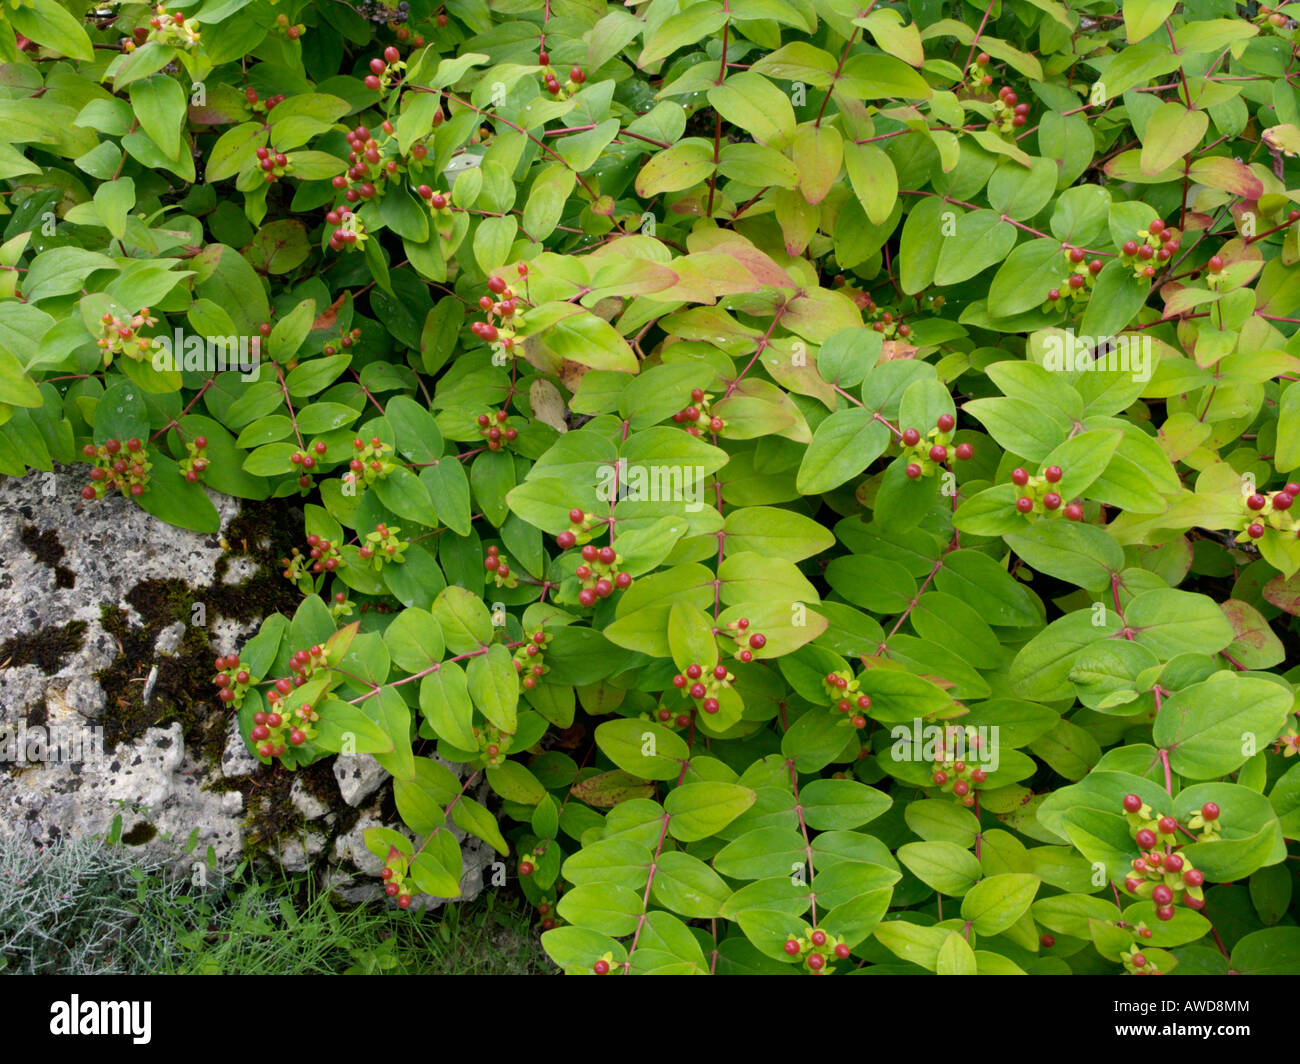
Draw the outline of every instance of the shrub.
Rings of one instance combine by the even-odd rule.
[[[1300,804],[1293,674],[1280,671],[1296,642],[1300,437],[1296,165],[1300,104],[1286,77],[1297,31],[1286,15],[1217,2],[1103,5],[1087,16],[1048,0],[988,7],[841,3],[624,5],[214,2],[180,12],[129,8],[83,23],[84,5],[33,0],[5,9],[8,218],[0,251],[0,472],[80,463],[88,502],[119,491],[162,519],[205,532],[218,526],[205,489],[303,504],[303,542],[282,565],[304,600],[215,666],[216,690],[263,762],[288,771],[343,751],[373,754],[390,774],[405,827],[368,832],[390,897],[457,896],[463,865],[453,826],[495,846],[542,917],[546,951],[567,972],[791,971],[1124,972],[1295,970],[1300,964],[1287,851]],[[499,799],[499,816],[473,797],[484,780]]]

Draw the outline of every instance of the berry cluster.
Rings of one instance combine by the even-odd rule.
[[[288,16],[281,12],[276,19],[276,27],[281,32],[290,40],[298,40],[306,31],[306,26],[301,24],[294,25],[290,23]]]
[[[684,712],[675,714],[671,709],[661,704],[653,714],[653,720],[672,730],[689,727],[691,720],[690,714]],[[652,714],[645,713],[641,715],[641,719],[652,719]]]
[[[349,168],[346,173],[332,178],[333,187],[343,192],[347,203],[354,204],[361,200],[373,200],[377,194],[376,182],[396,180],[405,168],[396,153],[396,142],[393,137],[394,125],[386,119],[381,126],[384,142],[377,141],[367,126],[359,125],[346,134]],[[427,157],[427,148],[421,144],[412,147],[412,157]],[[340,209],[338,213],[342,216],[347,212]]]
[[[289,745],[300,746],[315,736],[316,732],[310,723],[319,720],[319,716],[310,704],[304,702],[293,711],[296,722],[286,720],[281,713],[275,711],[267,712],[258,711],[253,714],[253,727],[250,732],[250,739],[257,744],[257,753],[264,758],[283,755],[287,751],[286,738]]]
[[[1044,516],[1056,517],[1063,516],[1070,521],[1081,521],[1084,509],[1077,499],[1063,506],[1063,498],[1054,486],[1063,478],[1063,470],[1058,465],[1047,466],[1041,475],[1031,476],[1025,469],[1018,467],[1011,472],[1012,483],[1022,490],[1016,501],[1016,510],[1027,517],[1032,514],[1034,521]]]
[[[394,80],[398,79],[406,68],[406,64],[401,59],[397,47],[389,45],[385,50],[382,58],[378,57],[372,58],[369,63],[370,74],[365,77],[364,82],[366,88],[372,91],[387,90]]]
[[[150,29],[148,40],[169,48],[176,47],[188,50],[198,43],[200,37],[199,24],[195,19],[186,19],[182,13],[168,13],[162,3],[154,8],[155,14],[149,21]]]
[[[975,729],[949,725],[944,731],[934,755],[932,781],[935,786],[959,799],[964,806],[972,807],[975,802],[973,787],[985,783],[988,773],[981,767],[972,767],[965,759],[980,746],[981,740]]]
[[[1019,102],[1017,95],[1009,86],[999,88],[998,99],[993,102],[994,118],[988,128],[1005,133],[1009,133],[1026,125],[1030,109],[1029,104]]]
[[[1050,310],[1065,306],[1065,300],[1086,302],[1090,296],[1096,278],[1104,266],[1100,259],[1088,260],[1085,250],[1076,246],[1064,250],[1063,254],[1071,272],[1059,282],[1058,286],[1048,290],[1045,309]]]
[[[245,90],[245,98],[251,111],[265,115],[285,99],[284,94],[276,94],[261,101],[256,90],[250,87]]]
[[[353,444],[355,455],[349,462],[349,472],[343,475],[344,482],[351,484],[356,488],[365,488],[377,480],[386,478],[396,465],[386,456],[393,451],[392,445],[385,443],[379,436],[374,436],[368,443],[359,437],[354,439]]]
[[[683,673],[673,676],[672,685],[681,692],[683,696],[694,700],[697,709],[711,715],[719,712],[720,704],[717,695],[722,691],[729,688],[735,678],[725,665],[719,664],[707,672],[700,663],[691,663]]]
[[[1202,887],[1206,879],[1179,850],[1178,835],[1180,827],[1174,817],[1155,813],[1136,793],[1124,796],[1122,806],[1140,852],[1133,862],[1133,873],[1125,878],[1125,889],[1141,899],[1150,899],[1155,903],[1157,917],[1164,922],[1172,919],[1179,901],[1194,910],[1201,910],[1205,905]],[[1218,839],[1220,810],[1216,803],[1208,802],[1189,819],[1188,830],[1202,829],[1201,842]]]
[[[558,100],[563,100],[577,92],[586,79],[585,74],[579,66],[572,67],[569,73],[569,79],[562,87],[558,81],[558,76],[550,69],[550,58],[548,52],[542,51],[539,55],[539,65],[545,68],[543,81],[548,92]]]
[[[558,921],[552,913],[554,906],[555,899],[548,896],[542,898],[536,905],[536,910],[543,918],[541,922],[541,927],[543,931],[553,929],[559,925]]]
[[[386,562],[402,563],[404,559],[403,554],[409,543],[401,541],[396,537],[401,528],[391,528],[380,522],[374,530],[366,535],[365,540],[359,549],[359,554],[362,560],[373,559],[375,571],[380,571]]]
[[[289,462],[294,472],[301,472],[298,482],[301,489],[307,490],[312,486],[311,473],[315,468],[328,449],[327,444],[323,441],[318,441],[305,451],[294,451],[289,457]]]
[[[477,742],[477,749],[489,767],[497,767],[505,761],[513,738],[513,733],[504,731],[488,723],[484,728],[474,727],[473,734]]]
[[[157,324],[157,319],[150,314],[150,308],[145,307],[129,318],[120,318],[107,312],[100,318],[100,334],[96,341],[104,356],[105,369],[110,365],[115,354],[123,354],[138,361],[143,360],[152,343],[150,339],[139,334],[140,328]]]
[[[1265,520],[1277,530],[1294,532],[1300,538],[1300,520],[1289,516],[1296,495],[1300,493],[1300,482],[1287,482],[1281,490],[1267,495],[1257,492],[1245,497],[1243,504],[1246,511],[1246,526],[1236,538],[1238,543],[1261,539],[1266,531]]]
[[[91,482],[80,491],[85,500],[102,499],[111,490],[118,490],[125,496],[139,498],[145,492],[152,466],[148,459],[147,449],[138,438],[132,437],[124,444],[113,437],[101,445],[87,444],[83,447],[83,455],[94,462],[89,474]]]
[[[356,213],[344,207],[326,212],[326,223],[336,227],[328,234],[327,243],[331,250],[337,251],[347,249],[362,250],[368,236],[365,225]],[[373,185],[366,185],[367,188],[373,189]],[[348,188],[349,193],[357,190]]]
[[[238,708],[251,686],[257,682],[241,664],[237,654],[233,653],[226,656],[218,657],[215,661],[216,675],[213,682],[218,689],[218,698],[224,703]]]
[[[908,324],[895,316],[892,311],[881,311],[868,295],[867,300],[867,318],[873,321],[872,327],[873,331],[883,334],[885,339],[909,339],[912,330]]]
[[[744,663],[749,663],[753,658],[753,651],[763,649],[768,641],[763,633],[749,632],[750,621],[745,617],[734,621],[728,622],[725,630],[716,634],[730,637],[734,640],[736,645],[734,656]]]
[[[517,430],[508,425],[509,414],[505,409],[479,414],[476,420],[480,435],[486,439],[488,449],[494,451],[502,450],[506,445],[514,442],[518,435]]]
[[[305,558],[296,546],[290,558],[281,558],[281,564],[285,567],[282,576],[298,584],[309,569],[311,573],[334,572],[344,564],[343,560],[339,552],[340,545],[311,533],[307,538],[309,553]]]
[[[259,161],[259,165],[267,182],[274,182],[281,179],[289,174],[291,170],[289,160],[285,154],[274,151],[267,147],[263,146],[256,149],[256,156]]]
[[[713,434],[721,433],[725,427],[725,420],[709,413],[709,405],[713,396],[696,387],[691,393],[691,403],[682,410],[673,414],[672,418],[675,423],[686,425],[686,432],[698,437],[702,432],[698,424],[702,421]]]
[[[619,570],[622,559],[613,546],[597,547],[591,543],[593,526],[597,524],[594,516],[575,507],[569,513],[571,528],[560,532],[556,538],[557,546],[564,552],[581,542],[581,561],[574,572],[580,584],[577,601],[584,607],[593,606],[599,598],[608,598],[615,589],[626,590],[632,583],[631,574]]]
[[[343,349],[350,349],[362,335],[362,331],[359,327],[355,327],[348,331],[343,331],[340,333],[339,346]],[[331,356],[337,353],[337,350],[333,344],[326,344],[323,349],[323,353],[327,356]]]
[[[907,462],[905,470],[907,477],[914,480],[931,476],[940,468],[950,465],[951,459],[968,460],[973,456],[973,445],[966,443],[951,446],[952,432],[955,426],[955,417],[946,413],[938,416],[936,427],[928,432],[924,438],[916,428],[909,428],[901,432],[900,439],[904,452],[902,456]]]
[[[473,323],[470,330],[485,342],[491,344],[499,341],[506,350],[513,348],[519,329],[523,326],[524,318],[517,295],[502,277],[494,275],[487,280],[488,293],[480,297],[479,306],[485,313],[487,320]],[[527,276],[527,266],[520,263],[517,270],[520,277]],[[431,206],[436,208],[434,201],[430,200]]]
[[[521,684],[524,688],[530,690],[535,688],[543,675],[549,670],[544,661],[545,649],[553,637],[540,629],[533,633],[527,642],[516,649],[513,658],[515,671],[522,676]]]
[[[806,969],[813,974],[829,974],[833,972],[833,962],[847,960],[851,953],[850,947],[840,938],[832,939],[824,930],[814,929],[805,936],[799,936],[792,931],[783,946],[784,953],[793,958],[799,958]]]
[[[512,588],[517,586],[517,580],[513,575],[506,561],[502,558],[498,547],[494,545],[488,547],[488,554],[484,559],[484,568],[494,577],[496,587],[508,587]]]
[[[1126,241],[1121,247],[1120,262],[1132,269],[1138,280],[1155,278],[1158,264],[1164,264],[1178,251],[1181,239],[1178,232],[1157,219],[1150,223],[1147,229],[1138,231],[1136,235],[1139,239]],[[1210,272],[1218,272],[1212,264]],[[1218,269],[1222,268],[1221,258],[1218,262]]]
[[[1283,30],[1295,30],[1297,26],[1296,20],[1269,6],[1261,4],[1258,9],[1257,15],[1252,21],[1259,25],[1262,29],[1267,28],[1272,31],[1274,35],[1283,36],[1276,31]]]
[[[289,697],[295,689],[305,685],[318,668],[329,667],[328,650],[319,645],[314,645],[307,649],[299,649],[290,658],[291,677],[283,677],[276,680],[266,695],[267,706],[283,719],[278,727],[289,730],[288,740],[296,746],[302,742],[293,742],[293,730],[302,730],[319,719],[312,705],[303,703],[290,712],[287,708]],[[283,731],[277,732],[277,740],[269,743],[263,742],[271,747],[273,753],[265,753],[260,746],[257,752],[264,757],[278,756],[285,751],[278,738],[284,738]],[[296,720],[297,724],[283,724],[284,715]],[[269,727],[267,720],[261,723]]]
[[[206,436],[198,435],[191,441],[186,441],[187,456],[178,463],[178,471],[189,483],[197,483],[210,463],[204,452],[208,442]]]
[[[836,711],[843,714],[854,714],[848,720],[852,727],[859,730],[866,727],[868,722],[863,714],[871,705],[870,697],[860,692],[860,682],[847,672],[831,672],[824,677],[824,689],[833,701]]]
[[[387,897],[396,898],[399,908],[408,909],[412,902],[412,889],[406,883],[409,872],[410,857],[394,847],[390,847],[386,863],[380,874],[385,883],[384,890]]]

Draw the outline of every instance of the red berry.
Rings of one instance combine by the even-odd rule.
[[[1167,905],[1172,901],[1173,893],[1170,887],[1165,884],[1161,883],[1154,888],[1152,895],[1152,900],[1158,905],[1162,906]]]
[[[948,782],[948,774],[942,770],[938,770],[933,773],[933,782],[938,786],[942,786]]]
[[[1201,809],[1201,815],[1204,821],[1212,821],[1218,819],[1220,813],[1220,809],[1215,802],[1206,802]]]
[[[1051,934],[1045,933],[1040,936],[1040,945],[1044,948],[1050,948],[1055,945],[1055,939]]]
[[[1047,492],[1043,498],[1043,504],[1046,509],[1051,510],[1056,510],[1061,506],[1062,500],[1060,495],[1055,492]]]
[[[1177,830],[1177,821],[1172,817],[1167,816],[1160,818],[1158,825],[1160,832],[1164,834],[1174,834]]]
[[[600,548],[598,553],[600,562],[604,564],[609,565],[615,561],[616,553],[612,547],[607,546]]]
[[[594,589],[597,596],[601,598],[607,597],[612,593],[613,587],[612,583],[608,579],[602,578],[596,581]]]
[[[720,706],[719,701],[715,698],[706,698],[701,705],[704,711],[711,714],[718,713]]]
[[[1047,481],[1051,483],[1056,483],[1060,481],[1064,473],[1059,466],[1051,465],[1044,472],[1044,476]]]
[[[951,431],[955,424],[955,418],[950,414],[944,413],[939,416],[937,422],[937,426],[940,431],[945,433]]]
[[[973,446],[968,443],[960,443],[955,449],[955,455],[958,460],[969,460],[973,455]]]
[[[1140,953],[1136,953],[1131,956],[1131,963],[1136,968],[1146,967],[1147,961],[1144,955]]]
[[[918,479],[922,474],[922,469],[917,463],[909,463],[905,469],[905,475],[910,479]]]
[[[630,586],[632,579],[631,575],[625,572],[621,572],[616,576],[615,581],[616,586],[620,589],[625,589]]]
[[[910,428],[903,431],[902,438],[903,443],[909,446],[914,446],[920,441],[920,434],[918,430],[914,428]]]
[[[799,954],[801,952],[800,947],[797,941],[793,939],[789,939],[784,944],[783,948],[785,953],[792,956]]]
[[[572,531],[566,530],[560,533],[557,537],[557,545],[562,549],[566,550],[574,546],[576,541],[575,535]]]
[[[1021,496],[1016,501],[1016,507],[1019,512],[1027,514],[1034,509],[1034,505],[1033,500],[1027,497]]]
[[[1283,511],[1289,509],[1292,505],[1294,500],[1293,496],[1285,492],[1281,492],[1273,497],[1273,505],[1275,509]]]
[[[1207,267],[1210,273],[1215,274],[1219,273],[1223,268],[1224,264],[1223,260],[1220,256],[1216,255],[1210,258],[1207,263]]]
[[[94,488],[88,485],[81,489],[81,496],[88,501],[96,498],[97,494]]]
[[[1029,474],[1022,468],[1017,468],[1012,471],[1011,478],[1012,482],[1019,486],[1023,486],[1028,482]]]
[[[686,675],[691,679],[699,679],[702,675],[702,669],[700,665],[696,664],[691,664],[686,671]]]
[[[851,954],[850,948],[847,944],[841,943],[835,946],[834,951],[837,958],[841,960],[845,960],[849,958]]]
[[[691,686],[689,693],[691,697],[698,700],[703,698],[707,695],[707,690],[703,684],[697,682]]]
[[[953,790],[956,795],[960,797],[964,797],[969,793],[970,787],[969,783],[964,780],[957,780],[954,784]]]
[[[937,463],[941,463],[947,461],[947,448],[936,443],[929,451],[929,456],[931,460]]]
[[[1070,249],[1068,253],[1069,261],[1076,264],[1083,262],[1086,255],[1082,248],[1075,247]]]
[[[1125,242],[1122,249],[1125,256],[1131,257],[1137,254],[1138,250],[1138,244],[1133,239]]]
[[[1200,870],[1193,869],[1184,873],[1183,879],[1185,884],[1190,887],[1200,887],[1204,882],[1205,876]]]
[[[1181,871],[1183,864],[1183,858],[1176,854],[1170,854],[1164,860],[1164,868],[1166,872],[1175,873]]]
[[[1065,507],[1063,512],[1065,517],[1069,520],[1074,521],[1080,521],[1083,517],[1083,510],[1081,506],[1075,503],[1073,503]]]
[[[1168,921],[1174,919],[1175,911],[1172,905],[1163,906],[1157,907],[1156,914],[1159,919],[1163,921]],[[1191,899],[1188,900],[1190,904]]]
[[[1246,504],[1249,509],[1257,511],[1262,509],[1267,501],[1263,495],[1257,493],[1249,496],[1246,501]]]
[[[1254,539],[1259,539],[1264,535],[1265,529],[1263,525],[1257,522],[1249,525],[1246,531],[1249,536]]]
[[[578,596],[580,604],[586,607],[592,606],[596,600],[596,593],[590,589],[585,588],[580,590]]]
[[[764,635],[760,633],[756,633],[749,637],[749,646],[756,650],[764,648],[766,644],[766,639]]]
[[[1148,829],[1141,829],[1136,836],[1136,843],[1142,849],[1149,849],[1156,845],[1157,839],[1155,833]]]
[[[821,954],[813,953],[807,959],[807,964],[810,969],[814,971],[819,971],[825,966],[825,959]]]
[[[1123,798],[1123,807],[1128,812],[1135,813],[1139,811],[1142,805],[1142,801],[1138,795],[1129,793]]]

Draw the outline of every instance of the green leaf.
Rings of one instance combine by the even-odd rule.
[[[467,669],[467,689],[476,706],[490,722],[503,731],[512,733],[516,730],[519,681],[510,651],[500,644],[492,644],[487,653],[473,657]]]
[[[891,439],[889,429],[864,408],[856,407],[829,415],[818,427],[800,465],[796,485],[800,494],[816,494],[832,490],[861,473],[885,450]]]
[[[897,852],[898,859],[920,880],[939,893],[955,897],[964,895],[981,876],[980,862],[969,852],[953,843],[937,842],[906,843]]]
[[[1240,767],[1255,750],[1262,748],[1279,733],[1293,703],[1293,697],[1289,690],[1265,679],[1221,671],[1205,681],[1184,688],[1165,700],[1156,718],[1153,733],[1154,742],[1169,751],[1172,770],[1193,779],[1209,779],[1225,775]]]
[[[671,817],[668,828],[670,834],[680,841],[691,842],[710,837],[729,824],[753,805],[758,795],[754,790],[736,784],[719,782],[686,783],[676,788],[669,795],[663,806]]]
[[[1017,873],[1007,873],[987,877],[975,885],[963,898],[961,909],[962,918],[970,922],[978,934],[995,935],[1007,930],[1028,910],[1041,883],[1037,876]]]
[[[690,756],[689,748],[679,736],[657,724],[647,721],[622,719],[608,721],[597,727],[594,737],[599,748],[614,764],[635,776],[649,780],[675,780],[681,775],[684,763]]]

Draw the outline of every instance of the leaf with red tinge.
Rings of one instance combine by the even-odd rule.
[[[598,808],[611,808],[625,801],[636,798],[653,798],[655,791],[654,783],[648,783],[629,773],[620,769],[589,777],[575,784],[571,789],[572,796],[589,805]]]
[[[804,198],[809,204],[816,205],[824,200],[839,174],[843,160],[843,140],[838,130],[828,125],[819,126],[803,125],[796,130],[791,150],[793,159],[800,175],[800,185]]]
[[[1227,157],[1213,157],[1195,160],[1190,164],[1189,175],[1192,180],[1204,185],[1234,194],[1248,200],[1256,200],[1264,194],[1263,182],[1243,163]]]
[[[1272,604],[1292,615],[1300,615],[1300,575],[1294,575],[1290,577],[1283,577],[1279,575],[1265,584],[1262,592],[1265,599]]]

